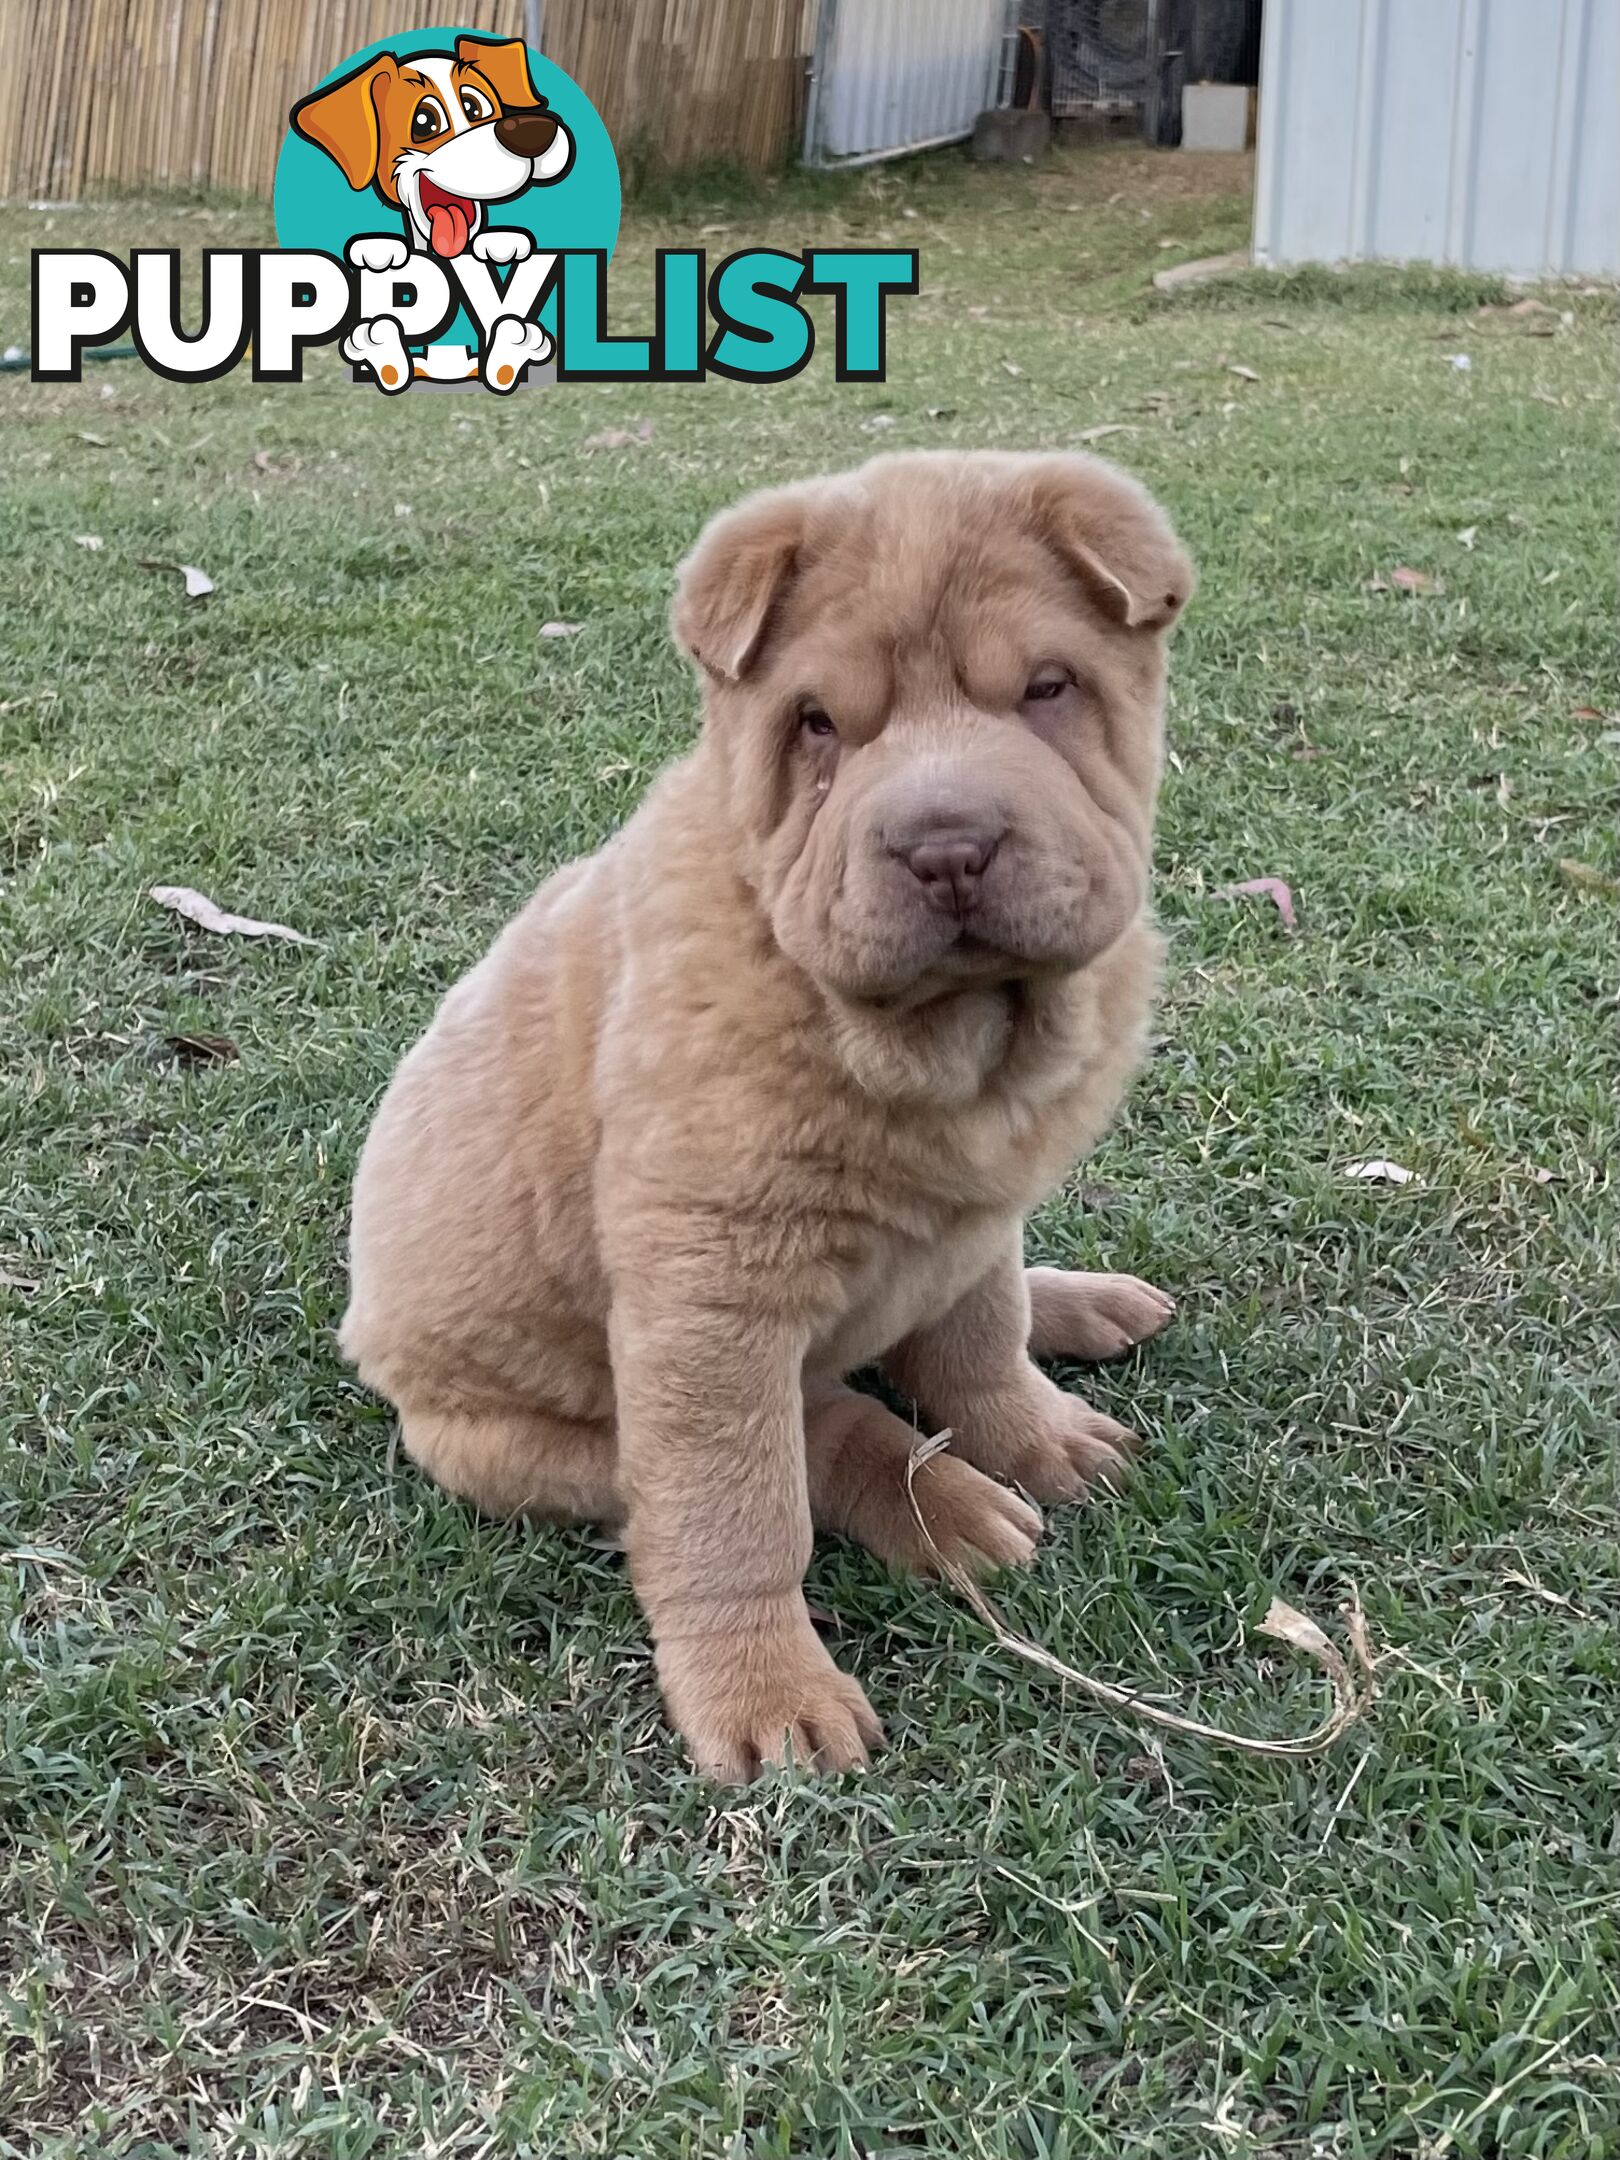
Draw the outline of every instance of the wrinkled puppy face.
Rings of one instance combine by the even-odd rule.
[[[878,459],[856,472],[756,496],[714,521],[681,571],[674,630],[706,676],[708,740],[723,772],[740,867],[761,894],[780,948],[831,992],[858,1000],[910,1006],[965,988],[1072,972],[1098,958],[1133,921],[1145,901],[1153,810],[1161,759],[1165,632],[1192,593],[1192,569],[1158,506],[1122,472],[1090,457],[920,453]]]

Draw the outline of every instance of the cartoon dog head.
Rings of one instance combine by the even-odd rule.
[[[574,140],[533,86],[523,43],[462,36],[452,53],[375,56],[342,80],[302,100],[290,114],[295,130],[333,158],[354,190],[370,187],[387,203],[403,212],[411,246],[449,259],[461,253],[484,222],[485,204],[511,199],[532,185],[559,181],[573,164]]]

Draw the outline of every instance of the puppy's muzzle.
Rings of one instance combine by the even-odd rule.
[[[506,111],[494,123],[495,138],[503,148],[518,156],[532,160],[542,158],[555,142],[560,125],[553,114],[541,108],[520,108]]]

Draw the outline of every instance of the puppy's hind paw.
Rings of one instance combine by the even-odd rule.
[[[1175,1317],[1175,1301],[1152,1285],[1128,1274],[1092,1273],[1045,1268],[1026,1269],[1031,1309],[1030,1349],[1034,1356],[1099,1361],[1118,1356],[1158,1334]]]
[[[919,1465],[913,1474],[912,1491],[923,1522],[919,1524],[903,1482],[895,1495],[868,1491],[864,1510],[850,1524],[853,1535],[892,1567],[920,1574],[940,1574],[944,1565],[953,1565],[974,1576],[985,1576],[1003,1567],[1028,1565],[1043,1531],[1039,1512],[1015,1492],[946,1451]]]
[[[1139,1435],[1072,1396],[1061,1396],[1040,1443],[1007,1467],[1009,1476],[1038,1503],[1056,1504],[1088,1499],[1099,1489],[1118,1492],[1130,1481],[1134,1460],[1142,1446]]]

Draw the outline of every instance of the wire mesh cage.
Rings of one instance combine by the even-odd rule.
[[[1179,142],[1182,88],[1191,81],[1250,82],[1257,80],[1261,0],[1028,0],[1022,19],[1043,43],[1048,105],[1055,119],[1124,120],[1140,114],[1143,132],[1151,142]]]

